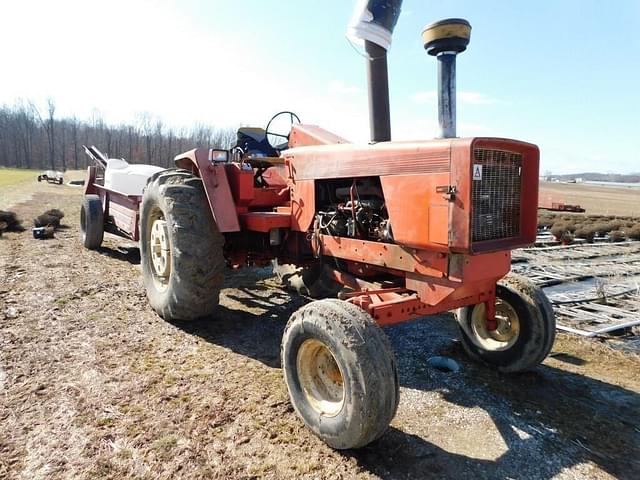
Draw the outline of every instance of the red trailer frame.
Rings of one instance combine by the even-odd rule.
[[[105,178],[98,176],[98,167],[89,165],[88,169],[84,192],[85,195],[92,194],[97,195],[101,198],[104,220],[104,231],[110,233],[135,241],[139,241],[139,209],[142,199],[142,195],[130,195],[107,188],[103,185]]]

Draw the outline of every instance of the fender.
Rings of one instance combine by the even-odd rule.
[[[212,162],[212,149],[197,148],[187,152],[177,155],[174,160],[176,166],[190,171],[199,176],[202,180],[212,215],[220,232],[225,233],[240,231],[240,225],[234,201],[224,164]]]

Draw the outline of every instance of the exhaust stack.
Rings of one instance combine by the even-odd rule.
[[[384,48],[371,41],[365,41],[365,50],[368,56],[367,63],[367,77],[370,133],[371,143],[391,141],[390,109],[388,79],[387,52]]]
[[[402,0],[359,0],[347,30],[347,37],[359,44],[363,44],[367,55],[367,75],[370,135],[372,143],[388,141],[391,139],[387,57],[387,51],[390,47],[392,34],[400,13]]]
[[[466,50],[470,40],[471,26],[465,19],[452,18],[435,22],[426,26],[422,33],[424,47],[429,55],[436,56],[438,63],[438,115],[440,130],[440,138],[456,138],[456,55]]]

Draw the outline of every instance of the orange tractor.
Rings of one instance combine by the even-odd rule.
[[[400,10],[400,1],[365,1],[365,14],[353,26],[353,34],[364,40],[367,60],[372,143],[358,146],[315,125],[302,124],[292,112],[279,113],[265,129],[239,128],[237,144],[229,150],[198,148],[175,157],[176,169],[158,171],[145,180],[144,192],[125,192],[113,183],[106,186],[112,160],[102,159],[102,168],[90,167],[82,213],[83,242],[89,248],[99,248],[104,230],[139,241],[144,282],[151,306],[165,319],[191,320],[206,317],[214,318],[225,267],[275,264],[274,269],[286,284],[311,296],[334,294],[337,298],[312,301],[291,315],[282,339],[281,358],[285,381],[295,410],[312,431],[335,449],[362,447],[380,436],[394,417],[400,397],[394,354],[381,327],[455,309],[464,350],[474,359],[506,373],[532,369],[546,358],[555,337],[555,318],[546,296],[529,281],[509,275],[511,250],[535,242],[538,190],[539,150],[534,144],[499,138],[457,138],[455,132],[455,60],[469,42],[471,27],[464,19],[449,19],[426,26],[422,36],[426,50],[438,59],[441,139],[404,142],[390,142],[386,50]],[[272,125],[285,118],[288,129],[276,133]]]

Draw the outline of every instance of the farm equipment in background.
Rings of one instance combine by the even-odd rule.
[[[568,212],[583,213],[587,211],[579,205],[575,204],[567,204],[563,202],[554,201],[549,197],[546,202],[540,202],[537,208],[542,210],[557,211]]]
[[[555,320],[549,302],[540,290],[524,279],[508,275],[512,250],[535,242],[537,219],[539,152],[534,144],[499,138],[457,138],[455,127],[455,56],[466,49],[472,27],[463,19],[449,19],[426,26],[422,36],[427,53],[438,58],[440,139],[392,143],[390,132],[386,53],[400,10],[400,1],[371,1],[355,17],[350,32],[365,43],[368,70],[371,145],[356,145],[318,126],[301,123],[291,111],[278,113],[265,128],[239,128],[237,144],[229,150],[198,148],[176,156],[176,169],[151,171],[143,191],[120,192],[110,170],[119,164],[106,161],[101,181],[97,167],[89,167],[81,218],[85,247],[98,248],[105,230],[139,241],[144,283],[151,306],[163,319],[187,321],[214,315],[226,267],[278,264],[275,269],[288,285],[311,294],[341,288],[338,298],[312,301],[291,315],[282,339],[282,366],[291,401],[300,418],[325,442],[337,449],[362,447],[382,435],[395,414],[400,395],[395,359],[388,340],[380,327],[456,309],[463,347],[471,357],[503,372],[527,371],[543,361],[555,340]],[[274,127],[282,120],[288,125],[283,131]]]
[[[37,176],[38,182],[46,181],[48,183],[52,183],[60,185],[63,183],[63,173],[59,171],[48,170]]]

